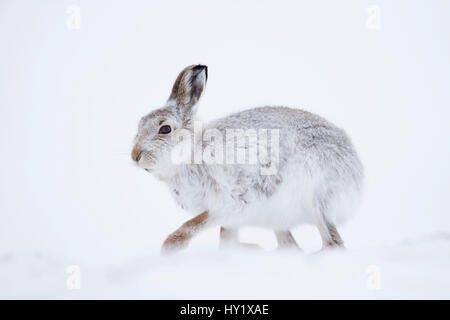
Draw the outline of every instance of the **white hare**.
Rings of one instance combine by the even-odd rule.
[[[349,138],[344,131],[318,116],[305,111],[283,107],[262,107],[242,111],[204,125],[201,135],[195,133],[195,107],[207,82],[207,67],[203,65],[193,65],[182,70],[175,82],[170,96],[165,106],[151,112],[140,120],[132,157],[138,166],[150,172],[167,184],[178,203],[195,216],[166,238],[162,248],[163,252],[184,248],[193,236],[208,226],[221,225],[221,245],[237,243],[237,229],[243,226],[260,226],[274,230],[280,247],[297,245],[289,230],[301,224],[314,224],[318,228],[325,247],[344,246],[336,227],[350,216],[359,200],[363,174],[362,165]],[[177,133],[181,131],[188,134],[194,147],[200,145],[206,152],[199,158],[192,152],[188,162],[175,162],[173,152],[181,143]],[[230,149],[225,141],[217,141],[233,132],[232,141],[241,139]],[[251,145],[257,145],[257,162],[249,162]],[[232,161],[239,148],[245,152],[245,162]],[[256,133],[257,143],[250,142],[250,133]],[[205,161],[207,156],[222,155],[211,161]],[[208,129],[216,135],[214,139],[207,133]],[[245,133],[244,137],[236,135],[237,131]],[[219,162],[218,158],[231,160]],[[220,151],[217,146],[225,146]]]

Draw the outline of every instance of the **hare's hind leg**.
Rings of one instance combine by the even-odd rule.
[[[344,242],[341,237],[334,223],[327,218],[326,213],[329,208],[327,199],[321,201],[317,201],[317,204],[315,213],[315,217],[316,225],[318,229],[322,239],[323,245],[323,249],[328,248],[344,248]]]
[[[247,249],[258,249],[258,250],[262,249],[259,245],[251,243],[243,243],[239,241],[238,230],[233,228],[229,228],[221,227],[220,230],[220,247],[221,249],[225,249],[235,247]]]
[[[301,250],[301,249],[297,243],[293,236],[289,230],[285,231],[274,231],[275,233],[278,244],[278,249],[294,249]]]
[[[323,223],[319,223],[317,227],[318,227],[322,240],[323,244],[323,248],[334,248],[339,247],[344,248],[344,243],[335,225],[328,222],[324,219]]]
[[[335,225],[326,221],[327,220],[323,219],[324,221],[323,223],[319,223],[317,226],[319,230],[322,239],[323,245],[323,249],[328,248],[344,248],[344,243]]]
[[[340,247],[344,248],[344,243],[335,225],[332,224],[327,222],[327,229],[331,239],[327,244],[328,247]]]

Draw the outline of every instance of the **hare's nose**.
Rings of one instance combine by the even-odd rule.
[[[132,160],[136,162],[140,162],[139,161],[142,155],[142,151],[139,147],[135,146],[132,151],[131,156]]]
[[[139,162],[140,158],[141,158],[142,152],[140,152],[137,156],[135,161],[138,162]]]

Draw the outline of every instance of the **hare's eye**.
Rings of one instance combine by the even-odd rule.
[[[167,134],[171,132],[171,127],[168,125],[162,125],[164,126],[160,127],[159,132],[161,134]]]

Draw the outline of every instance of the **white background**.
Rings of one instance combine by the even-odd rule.
[[[449,275],[439,272],[450,266],[450,168],[449,126],[450,114],[450,4],[446,1],[199,1],[1,1],[0,6],[0,297],[79,297],[220,298],[405,297],[449,297]],[[363,204],[353,220],[340,229],[348,249],[345,253],[325,255],[311,268],[309,256],[268,253],[263,256],[217,252],[218,228],[213,228],[198,236],[184,254],[164,260],[157,255],[164,237],[189,218],[172,200],[165,186],[132,164],[129,154],[140,117],[165,103],[176,75],[185,66],[197,63],[209,65],[208,85],[199,107],[200,119],[209,120],[250,107],[266,105],[283,105],[300,108],[322,115],[350,133],[363,162],[367,175]],[[295,228],[294,234],[308,253],[320,249],[320,239],[314,227]],[[271,250],[276,247],[274,236],[267,230],[247,229],[241,233],[242,238]],[[366,267],[372,263],[380,267],[387,279],[375,294],[366,287]],[[80,265],[84,275],[81,291],[66,290],[65,268],[71,264]],[[81,9],[81,29],[69,29],[67,7],[73,3]],[[369,4],[380,8],[380,29],[368,28]],[[122,276],[134,274],[133,280],[111,285],[107,275],[118,267]],[[351,284],[333,283],[330,278],[346,279]],[[286,288],[297,280],[299,291]],[[402,247],[406,240],[413,244],[406,249]]]

